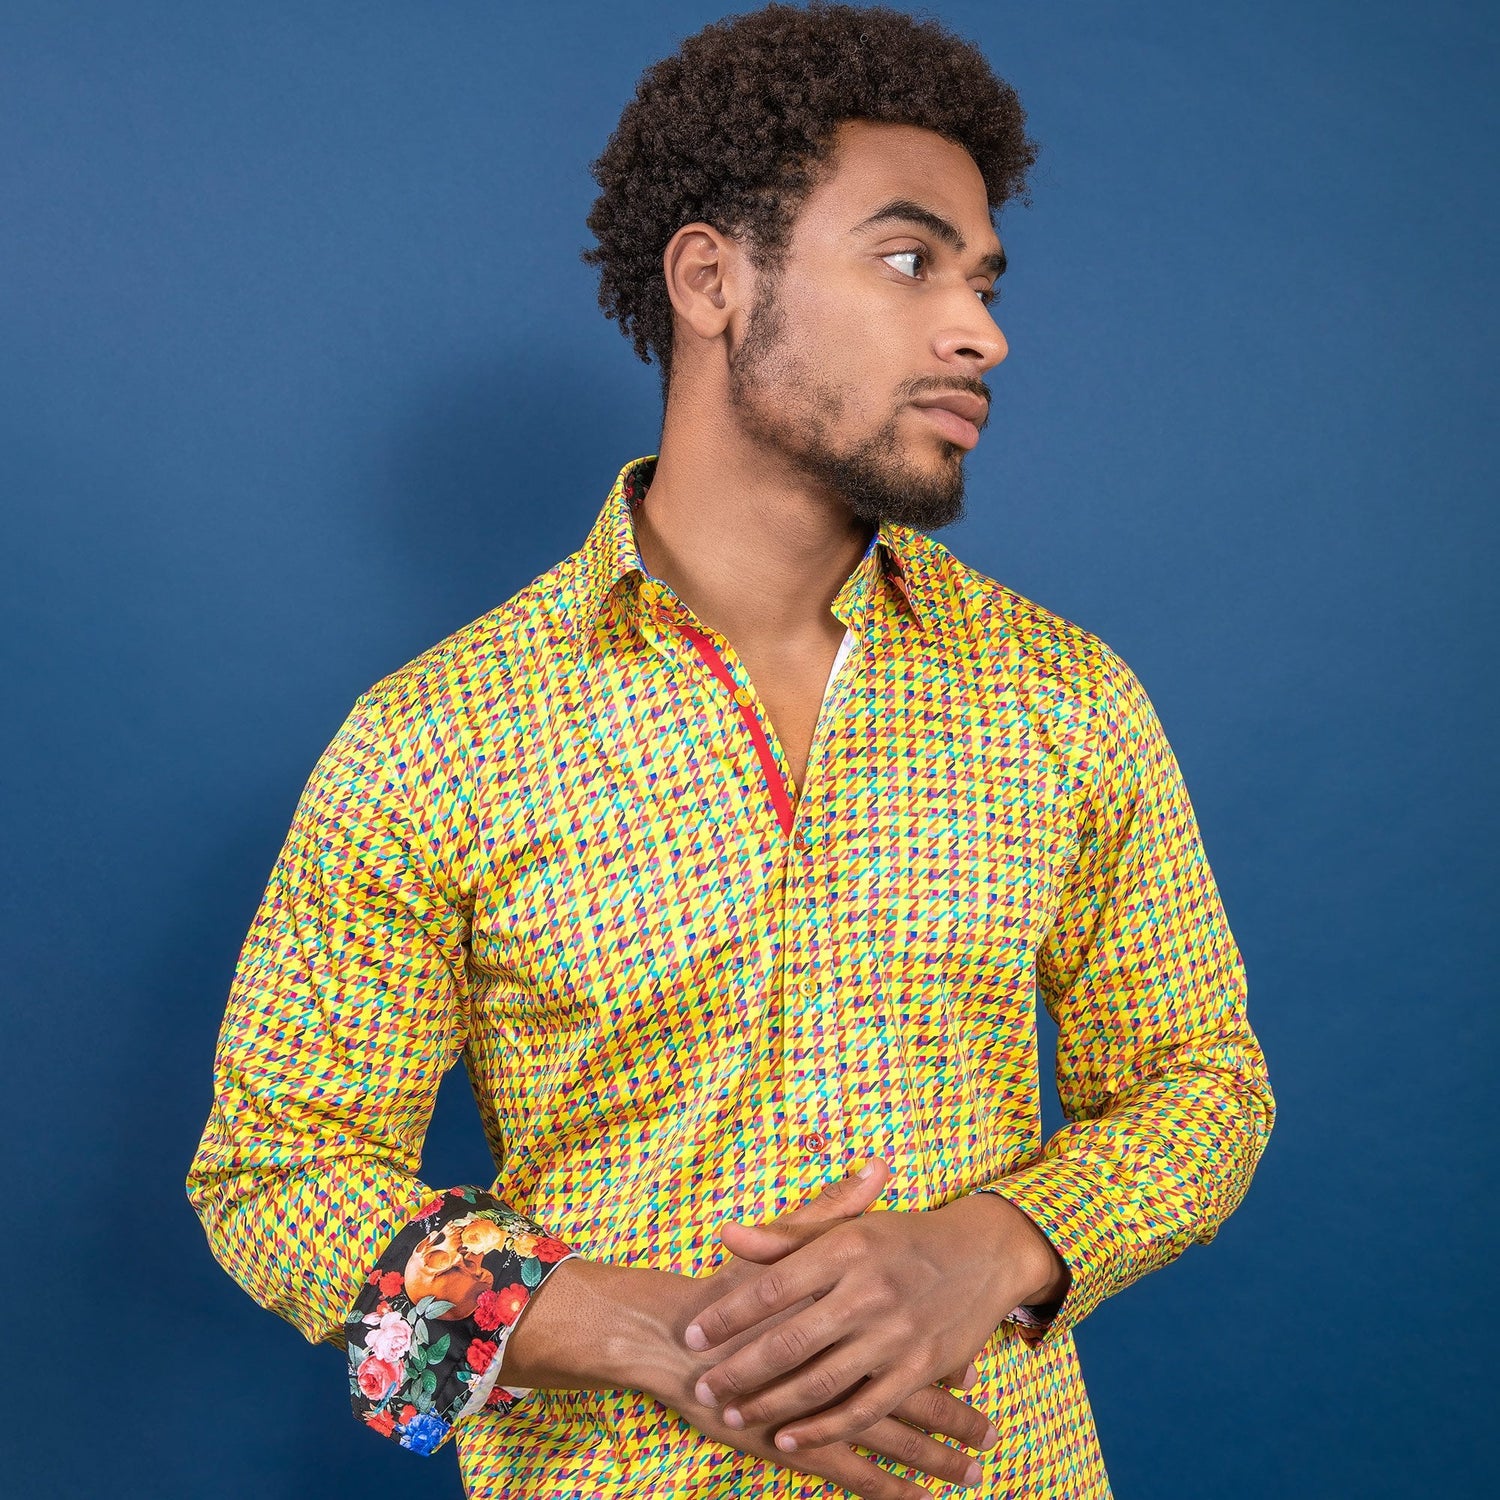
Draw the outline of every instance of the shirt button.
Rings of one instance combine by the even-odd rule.
[[[818,1153],[823,1151],[829,1146],[829,1138],[822,1131],[811,1131],[803,1134],[801,1141],[803,1148],[811,1153]]]
[[[742,706],[746,706],[750,705],[752,701],[752,697],[750,693],[747,689],[741,688],[736,690],[734,696],[736,702]]]
[[[809,848],[811,841],[807,833],[799,828],[794,832],[792,841],[793,847],[799,850],[805,850]]]

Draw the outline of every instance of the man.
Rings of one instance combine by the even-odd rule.
[[[1213,1234],[1244,1196],[1275,1117],[1262,1054],[1246,1018],[1244,977],[1176,762],[1140,681],[1100,639],[966,566],[929,535],[963,513],[963,461],[978,439],[1006,342],[990,311],[1006,259],[992,222],[1035,160],[1018,99],[969,44],[892,10],[773,6],[706,29],[647,72],[595,170],[600,303],[662,368],[665,410],[658,454],[625,465],[581,551],[363,695],[313,773],[240,959],[220,1041],[214,1106],[188,1181],[215,1255],[258,1301],[347,1354],[354,1411],[376,1431],[422,1454],[455,1440],[468,1496],[806,1496],[841,1491],[883,1500],[960,1482],[985,1495],[1098,1497],[1110,1494],[1071,1332],[1099,1301]],[[493,1184],[433,1191],[414,1175],[440,1076],[463,1054],[499,1173]],[[1059,1024],[1058,1082],[1069,1125],[1041,1144],[1034,1004],[1037,989]]]

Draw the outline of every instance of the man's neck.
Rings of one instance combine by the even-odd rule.
[[[828,608],[870,544],[873,529],[821,489],[736,434],[716,433],[710,443],[673,430],[670,420],[663,432],[658,462],[648,493],[635,512],[636,543],[647,570],[666,581],[694,614],[738,645],[769,651],[800,646],[837,628]]]

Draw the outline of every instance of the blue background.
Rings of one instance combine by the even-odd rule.
[[[596,192],[587,172],[643,67],[721,12],[705,4],[5,3],[0,10],[0,479],[4,524],[6,1119],[13,1166],[4,1492],[65,1497],[457,1496],[451,1449],[428,1463],[369,1436],[349,1417],[341,1358],[255,1306],[211,1260],[181,1184],[208,1109],[212,1049],[235,957],[310,766],[360,691],[578,547],[621,463],[656,446],[657,378],[597,310],[584,218]],[[1247,1201],[1216,1240],[1102,1306],[1078,1332],[1106,1460],[1120,1498],[1480,1494],[1495,1223],[1480,1188],[1496,1135],[1491,918],[1494,910],[1494,472],[1496,23],[1491,5],[953,3],[939,11],[1017,85],[1043,147],[1031,208],[1001,217],[1012,267],[997,315],[1011,343],[989,432],[971,462],[970,518],[940,535],[965,560],[1103,636],[1146,683],[1183,765],[1247,972],[1282,1116]],[[462,1071],[446,1080],[423,1174],[435,1183],[488,1179],[490,1167]]]

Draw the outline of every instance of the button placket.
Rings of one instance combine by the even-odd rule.
[[[724,734],[722,719],[722,689],[682,626],[692,620],[667,584],[648,578],[638,586],[635,627],[643,640],[659,655],[675,682],[675,691],[682,700],[679,713],[697,720],[690,730],[686,716],[681,720],[684,732],[700,735],[705,768],[715,764],[721,768],[722,784],[737,817],[748,818],[756,828],[774,833],[779,821],[752,777],[745,776],[743,746]]]
[[[814,809],[807,793],[815,771],[822,761],[832,722],[850,691],[850,681],[867,646],[853,622],[859,618],[855,607],[863,596],[857,587],[846,601],[842,595],[834,604],[834,612],[853,637],[846,657],[837,675],[827,687],[816,720],[800,795],[795,805],[791,845],[796,850],[803,853],[811,847],[813,838],[808,829],[808,820]]]
[[[805,859],[795,859],[786,864],[784,933],[786,938],[784,959],[789,977],[784,987],[786,1086],[800,1127],[793,1140],[804,1158],[823,1157],[835,1149],[843,1131],[840,1050],[843,1038],[834,1005],[836,992],[816,977],[825,970],[818,930],[821,909],[815,868]],[[799,827],[794,839],[805,850],[812,841],[805,829]]]
[[[691,644],[722,690],[727,690],[732,697],[741,721],[749,734],[760,765],[774,820],[784,834],[791,835],[795,812],[772,737],[754,706],[754,696],[750,689],[738,683],[724,656],[705,632],[696,625],[677,620],[676,627]]]

